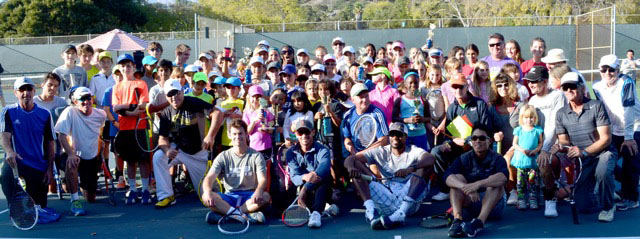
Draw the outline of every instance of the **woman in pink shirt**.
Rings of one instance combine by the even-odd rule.
[[[384,114],[387,124],[390,125],[392,121],[392,117],[393,105],[396,99],[401,98],[398,90],[394,89],[389,83],[390,79],[392,79],[391,72],[385,67],[378,67],[368,74],[372,76],[372,80],[377,86],[369,93],[369,97],[372,104],[382,110]]]

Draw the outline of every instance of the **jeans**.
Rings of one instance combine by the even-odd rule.
[[[449,188],[446,184],[446,180],[443,176],[451,164],[461,155],[465,152],[463,147],[461,147],[452,142],[447,143],[451,146],[451,150],[447,152],[443,152],[443,145],[439,145],[434,147],[431,152],[435,158],[434,170],[437,176],[438,180],[437,184],[441,192],[445,193],[449,193]]]
[[[42,172],[24,165],[19,165],[18,168],[19,175],[25,179],[26,185],[26,191],[33,199],[36,205],[39,205],[43,208],[47,207],[47,199],[48,185],[43,182],[45,176],[45,172]],[[5,161],[1,169],[0,180],[2,190],[8,202],[17,190],[12,169]]]
[[[619,153],[622,158],[622,168],[616,168],[615,173],[616,179],[621,182],[621,196],[622,198],[634,201],[638,201],[638,187],[640,167],[640,153],[630,157],[628,150],[623,150]],[[612,144],[615,148],[619,150],[624,140],[624,136],[613,136],[612,140]],[[640,146],[640,132],[634,132],[634,138],[635,142]]]
[[[325,210],[325,205],[330,198],[332,194],[332,180],[323,180],[318,184],[316,184],[314,188],[308,188],[307,191],[306,198],[303,199],[307,205],[311,205],[310,210],[311,212],[316,211],[321,213]]]
[[[617,153],[605,150],[598,155],[582,159],[582,171],[580,177],[575,184],[575,199],[577,208],[582,211],[589,210],[592,206],[592,195],[598,201],[600,210],[610,210],[614,205],[614,193],[615,187],[613,175]]]

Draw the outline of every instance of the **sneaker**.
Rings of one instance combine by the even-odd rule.
[[[609,222],[613,221],[614,217],[614,214],[616,210],[616,206],[615,205],[610,209],[601,211],[598,217],[598,220],[602,222]]]
[[[507,205],[514,206],[512,205],[516,205],[517,201],[518,201],[517,194],[516,190],[511,190],[509,194],[508,200],[507,201]]]
[[[75,216],[83,216],[87,213],[86,212],[83,208],[83,206],[80,200],[75,200],[71,202],[71,211],[74,215]]]
[[[158,201],[155,205],[156,208],[165,208],[176,204],[176,200],[174,195],[172,195],[170,196]]]
[[[433,196],[432,199],[432,200],[437,201],[441,201],[448,200],[449,198],[449,194],[441,192],[439,192],[439,193]]]
[[[527,204],[525,200],[523,199],[518,199],[517,201],[517,205],[516,205],[518,210],[526,210],[527,208]]]
[[[123,176],[120,176],[118,180],[118,182],[116,186],[116,189],[123,189],[127,187],[126,182]]]
[[[373,210],[365,210],[365,219],[367,222],[368,223],[372,223],[373,219],[374,221],[375,215],[375,209]]]
[[[141,202],[144,206],[145,205],[151,204],[151,195],[149,191],[148,190],[144,190],[142,193]]]
[[[545,207],[544,216],[547,217],[558,217],[558,213],[556,209],[556,205],[557,201],[554,197],[552,200],[545,200]]]
[[[334,217],[338,215],[339,213],[339,209],[337,205],[335,204],[326,204],[324,211],[322,214],[327,216]]]
[[[127,205],[131,205],[135,204],[139,201],[138,194],[138,193],[132,190],[130,190],[126,193],[125,198],[125,204]]]
[[[458,219],[454,219],[454,220],[451,225],[448,232],[448,236],[453,238],[462,237],[464,234],[462,226],[463,222],[462,220]]]
[[[255,224],[264,224],[266,220],[266,219],[263,213],[259,211],[257,212],[250,213],[247,215],[250,223]]]
[[[320,228],[321,226],[321,214],[316,211],[314,211],[310,216],[308,223],[308,227],[313,228]]]
[[[537,210],[538,208],[538,201],[536,197],[530,197],[529,200],[529,208],[533,210]]]
[[[484,227],[484,225],[482,221],[476,218],[475,218],[470,221],[471,222],[466,223],[466,222],[462,224],[462,229],[466,236],[471,238],[476,237],[478,233],[482,231]]]
[[[52,212],[47,210],[47,208],[43,208],[37,207],[34,209],[38,210],[38,217],[37,224],[45,224],[53,222],[59,221],[59,220],[61,216],[60,214],[55,213],[55,211]]]
[[[617,203],[616,202],[616,207],[618,211],[624,211],[636,208],[638,208],[639,205],[638,201],[624,200]]]
[[[389,216],[384,216],[372,221],[372,222],[371,226],[373,230],[387,230],[395,228],[404,225],[404,220],[398,221],[392,221]]]
[[[219,220],[223,217],[216,212],[210,211],[206,213],[205,222],[209,224],[218,224]]]

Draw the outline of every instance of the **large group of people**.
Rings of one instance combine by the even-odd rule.
[[[63,47],[61,54],[64,64],[44,76],[39,96],[32,78],[19,78],[13,85],[18,102],[3,108],[0,120],[1,142],[7,156],[0,178],[4,194],[9,198],[14,189],[12,167],[26,180],[27,191],[41,207],[41,223],[59,220],[60,214],[47,206],[47,193],[55,193],[54,168],[64,171],[63,190],[70,194],[70,211],[76,216],[88,214],[81,195],[88,204],[96,201],[98,175],[112,153],[116,160],[114,181],[121,190],[127,188],[125,204],[152,204],[161,209],[176,204],[175,180],[181,176],[196,190],[203,204],[210,209],[205,218],[209,224],[230,213],[258,224],[266,220],[263,210],[269,206],[282,210],[293,200],[311,212],[308,227],[321,228],[321,216],[339,214],[337,204],[351,188],[362,199],[366,221],[373,230],[384,230],[404,225],[405,218],[415,214],[429,194],[433,200],[450,202],[452,221],[447,235],[475,237],[489,219],[500,217],[504,208],[511,205],[520,210],[544,208],[544,217],[558,217],[557,201],[573,193],[580,212],[599,212],[598,220],[611,223],[615,212],[638,208],[640,105],[636,91],[633,54],[622,62],[613,54],[599,58],[600,81],[593,84],[593,98],[582,75],[569,65],[562,49],[548,49],[543,38],[531,39],[532,59],[523,60],[520,44],[497,33],[488,36],[487,46],[491,55],[480,58],[478,45],[454,46],[446,57],[442,49],[429,45],[408,49],[401,40],[389,42],[378,48],[368,43],[361,52],[338,36],[331,41],[332,55],[322,44],[311,51],[286,45],[279,49],[262,39],[247,58],[237,59],[233,49],[200,52],[194,63],[189,61],[192,48],[182,43],[175,48],[175,61],[163,59],[163,46],[157,42],[150,43],[142,60],[125,53],[115,58],[111,52],[85,45]],[[621,190],[615,191],[614,179],[621,182]],[[623,166],[615,164],[620,156]],[[364,180],[373,176],[381,180]]]

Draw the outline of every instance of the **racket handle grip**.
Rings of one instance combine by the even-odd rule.
[[[374,177],[369,175],[363,175],[365,174],[361,175],[361,179],[371,182],[372,181],[374,181]]]
[[[574,224],[579,224],[579,221],[578,214],[576,206],[575,201],[571,201],[570,204],[572,213],[573,221]]]

